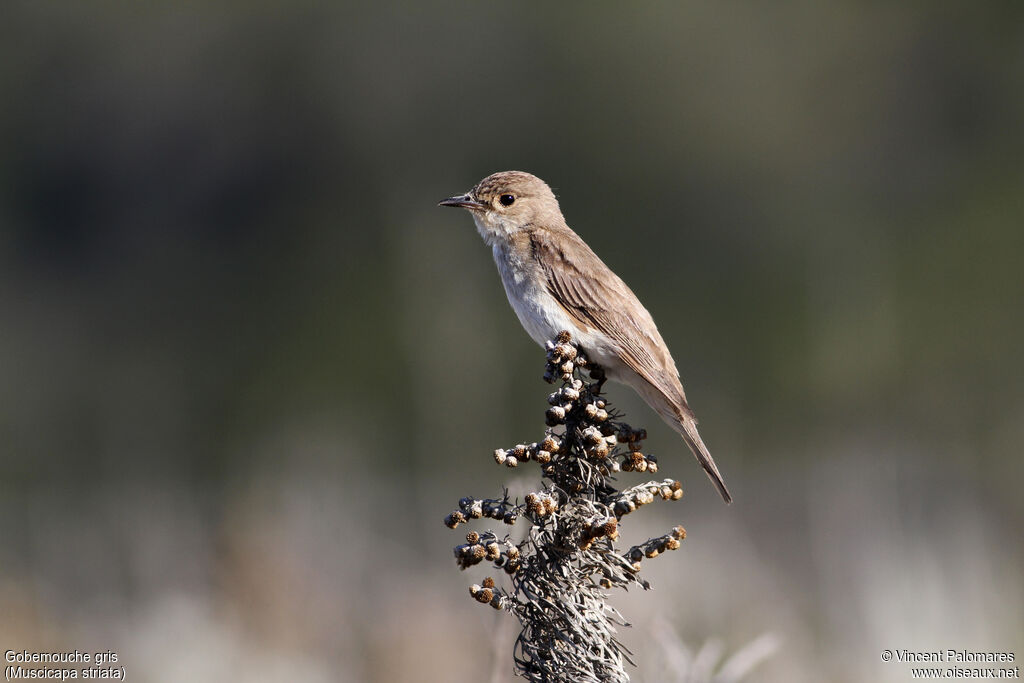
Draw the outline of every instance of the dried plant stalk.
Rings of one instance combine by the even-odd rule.
[[[444,523],[451,528],[484,517],[513,525],[522,518],[531,524],[521,541],[489,531],[467,533],[466,543],[455,547],[456,562],[463,570],[487,560],[507,575],[510,588],[500,589],[492,576],[469,588],[473,599],[514,614],[522,625],[513,654],[517,674],[535,682],[629,681],[624,663],[633,663],[626,648],[617,638],[617,627],[629,625],[607,601],[609,588],[651,587],[639,574],[643,560],[678,547],[686,532],[681,527],[620,552],[616,547],[622,518],[656,499],[677,500],[683,496],[678,480],[650,481],[618,491],[615,476],[622,472],[657,473],[657,460],[640,449],[646,433],[625,423],[603,398],[604,375],[600,367],[588,362],[566,331],[548,343],[545,380],[562,386],[548,397],[545,435],[542,441],[494,451],[495,462],[511,467],[533,460],[542,468],[543,489],[527,494],[522,502],[509,500],[507,490],[501,499],[463,498]]]

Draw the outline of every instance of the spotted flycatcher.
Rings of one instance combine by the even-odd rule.
[[[509,300],[526,332],[540,345],[566,329],[591,359],[603,368],[608,378],[630,385],[683,438],[727,503],[733,501],[712,457],[698,433],[696,417],[687,402],[676,365],[651,316],[626,284],[613,273],[566,223],[553,192],[544,181],[526,172],[510,171],[490,175],[465,194],[444,199],[439,205],[467,208],[472,215],[479,232],[491,249]]]

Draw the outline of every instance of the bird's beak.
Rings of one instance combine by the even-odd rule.
[[[439,202],[439,206],[461,207],[473,210],[482,210],[486,208],[486,205],[473,199],[468,193],[463,195],[450,197]]]

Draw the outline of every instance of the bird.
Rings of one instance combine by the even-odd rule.
[[[567,224],[551,187],[537,176],[521,171],[503,171],[487,176],[466,193],[441,200],[438,205],[468,209],[482,238],[490,247],[509,301],[528,335],[541,346],[564,330],[569,332],[589,358],[603,369],[608,379],[631,386],[685,441],[727,504],[733,499],[715,462],[699,434],[695,416],[686,399],[677,367],[650,314],[630,289]]]

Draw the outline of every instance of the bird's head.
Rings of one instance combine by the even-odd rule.
[[[565,225],[557,201],[551,189],[543,180],[529,173],[517,171],[503,171],[486,177],[467,193],[445,199],[439,205],[465,208],[470,211],[480,233],[489,244],[509,240],[515,233],[540,227],[550,229]]]

